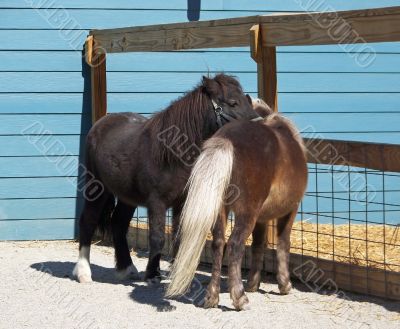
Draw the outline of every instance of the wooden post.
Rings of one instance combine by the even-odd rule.
[[[89,36],[86,41],[85,47],[86,51],[85,53],[86,61],[91,67],[91,80],[92,122],[95,123],[99,119],[107,114],[107,98],[106,75],[106,54],[104,50],[96,46],[93,36]]]
[[[278,112],[277,99],[277,81],[276,58],[276,47],[263,47],[263,34],[260,25],[256,24],[250,30],[250,42],[251,56],[257,63],[258,94],[258,97],[264,100],[271,108],[274,112]],[[267,239],[267,244],[270,249],[276,246],[276,219],[274,219],[268,224]]]
[[[262,47],[263,41],[262,31],[260,25],[254,25],[250,30],[250,40],[251,56],[257,63],[258,91],[258,96],[261,98],[276,112],[278,111],[277,100],[277,79],[276,56],[276,47]]]

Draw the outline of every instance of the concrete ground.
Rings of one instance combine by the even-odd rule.
[[[94,283],[80,284],[71,278],[71,272],[77,257],[77,243],[70,241],[54,241],[52,242],[0,242],[0,328],[82,328],[86,329],[105,328],[308,328],[349,328],[353,329],[366,328],[400,328],[400,303],[347,293],[345,299],[316,293],[300,283],[295,283],[293,292],[286,296],[279,295],[277,285],[273,277],[267,277],[267,283],[262,284],[259,292],[248,294],[250,302],[250,310],[239,312],[233,311],[224,280],[219,309],[206,310],[197,306],[209,276],[208,272],[199,272],[191,293],[185,297],[178,300],[164,299],[163,294],[165,283],[155,286],[148,286],[143,282],[120,282],[114,279],[113,261],[113,248],[103,246],[93,245],[91,258]],[[133,260],[140,271],[144,271],[147,260],[145,256],[132,253]],[[163,270],[168,270],[168,262],[163,262],[162,266]]]

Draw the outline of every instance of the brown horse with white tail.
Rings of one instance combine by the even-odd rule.
[[[287,119],[277,114],[269,114],[263,121],[255,122],[238,121],[227,124],[204,144],[203,150],[192,171],[188,184],[188,196],[182,212],[180,231],[180,248],[171,269],[171,282],[168,287],[167,296],[183,295],[187,290],[194,276],[208,232],[212,229],[213,237],[212,247],[214,256],[211,281],[208,286],[204,303],[204,307],[217,307],[219,299],[221,269],[225,243],[225,234],[228,212],[233,211],[235,215],[234,229],[227,243],[229,286],[230,294],[234,307],[238,310],[244,309],[248,301],[241,278],[241,263],[245,248],[245,242],[252,233],[253,238],[252,247],[252,262],[247,282],[246,291],[255,291],[259,288],[268,221],[277,217],[277,257],[278,269],[277,278],[281,294],[287,294],[291,288],[289,266],[290,234],[297,210],[306,188],[307,178],[306,151],[299,133],[293,124]],[[229,186],[233,186],[239,192],[236,198],[228,203],[224,202]]]

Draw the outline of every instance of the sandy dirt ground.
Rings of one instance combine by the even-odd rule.
[[[248,294],[250,302],[250,310],[239,312],[233,311],[225,281],[223,282],[219,308],[206,310],[196,305],[200,302],[210,274],[206,271],[199,271],[192,292],[186,296],[176,300],[168,300],[163,297],[165,282],[155,286],[148,286],[143,282],[120,282],[114,278],[113,248],[93,245],[91,258],[94,283],[78,284],[70,275],[77,257],[77,243],[69,241],[56,241],[54,242],[0,242],[0,328],[82,328],[86,329],[105,328],[308,328],[349,328],[353,329],[366,328],[400,328],[400,303],[348,293],[341,297],[316,293],[299,282],[295,282],[293,292],[286,296],[279,296],[276,282],[273,277],[267,276],[258,292]],[[143,275],[147,261],[146,254],[132,254],[133,260]],[[163,261],[162,270],[168,270],[168,263]]]

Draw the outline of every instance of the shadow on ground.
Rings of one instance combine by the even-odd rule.
[[[167,283],[163,280],[160,284],[154,285],[149,285],[141,281],[133,282],[131,280],[121,281],[115,278],[115,269],[103,267],[95,264],[91,264],[93,282],[130,286],[133,288],[129,295],[131,299],[139,303],[153,306],[157,312],[167,312],[174,311],[176,307],[171,304],[171,299],[165,297],[165,291]],[[192,304],[197,307],[201,307],[210,278],[210,274],[202,274],[198,273],[188,293],[181,297],[172,299],[185,304]],[[31,268],[57,278],[71,280],[75,280],[72,275],[72,271],[75,265],[73,262],[66,262],[48,261],[30,265]],[[340,291],[334,295],[339,299],[343,299],[343,301],[352,301],[362,303],[373,303],[382,307],[391,312],[400,313],[400,303],[376,297]],[[329,291],[316,290],[297,280],[293,280],[294,289],[303,293],[310,293],[310,299],[314,296],[331,294]],[[275,277],[271,274],[263,275],[262,282],[276,286],[277,284]],[[259,289],[257,293],[268,295],[280,295],[277,291],[269,289]],[[221,281],[221,293],[228,293],[228,286],[226,277],[224,276]],[[209,272],[210,266],[200,266],[200,270],[204,272]],[[218,307],[223,311],[234,311],[234,308],[222,307]],[[144,278],[144,272],[141,272],[141,277]],[[243,273],[243,278],[246,278],[246,273]],[[169,273],[164,272],[164,277]]]
[[[165,298],[165,291],[168,283],[162,282],[156,285],[152,285],[133,283],[134,290],[130,294],[130,298],[136,302],[153,306],[158,312],[169,312],[173,311],[177,308],[171,304],[171,299],[183,304],[191,304],[197,307],[202,307],[203,301],[206,293],[206,289],[210,279],[208,275],[196,274],[196,276],[189,291],[183,296],[176,298]],[[235,311],[235,309],[222,306],[220,306],[221,311]],[[227,286],[223,283],[221,287],[221,292],[227,292]],[[165,276],[168,273],[164,273]]]
[[[76,263],[70,262],[63,262],[49,261],[47,262],[35,263],[29,266],[36,270],[57,278],[66,279],[76,281],[72,274],[73,269]],[[115,277],[115,269],[103,267],[95,264],[91,264],[92,276],[93,281],[102,283],[115,284],[122,284],[128,286],[132,286],[132,280],[128,280],[122,281]],[[143,277],[145,273],[140,273],[141,277]]]

